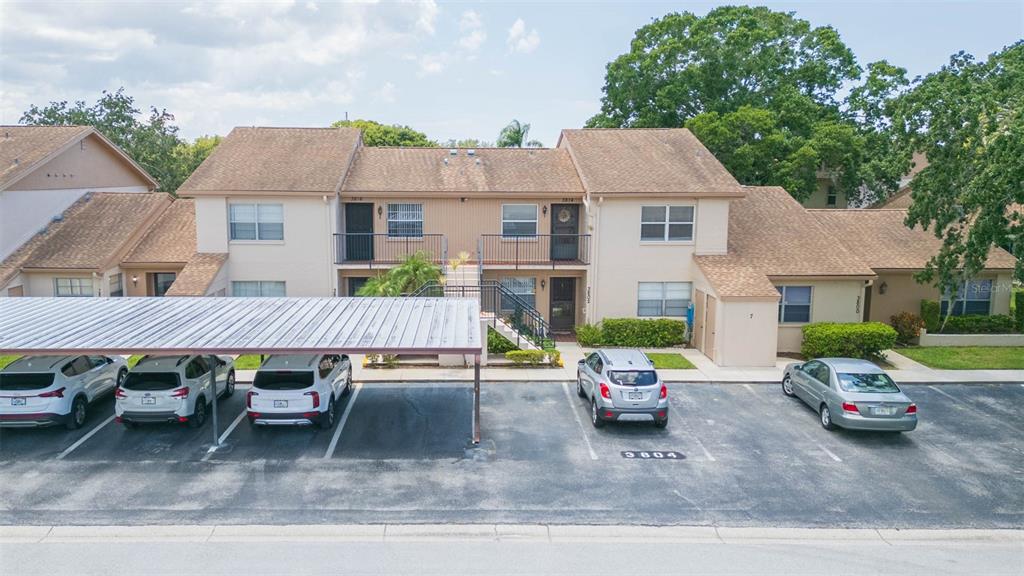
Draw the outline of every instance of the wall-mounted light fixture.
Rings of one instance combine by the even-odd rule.
[[[543,279],[541,279],[540,282],[540,286],[542,290],[545,289],[546,283],[547,282]]]
[[[379,217],[381,217],[383,213],[383,207],[382,205],[378,205],[377,208],[377,213]]]
[[[131,276],[131,280],[133,284],[133,286],[137,286],[138,280],[138,276],[134,274]]]
[[[882,295],[886,294],[888,288],[887,283],[883,281],[879,286],[879,294]]]
[[[547,215],[548,211],[548,207],[547,205],[543,205],[542,209],[542,213],[545,217]]]

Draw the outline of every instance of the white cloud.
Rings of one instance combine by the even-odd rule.
[[[464,34],[459,38],[458,45],[462,48],[471,52],[477,51],[486,39],[487,35],[483,27],[483,23],[479,14],[472,10],[468,10],[462,13],[459,23],[459,30]]]
[[[466,31],[480,28],[483,25],[481,16],[473,10],[464,11],[460,17],[459,26],[460,31]]]
[[[529,53],[535,50],[540,44],[540,37],[536,28],[530,29],[527,33],[525,21],[521,18],[518,18],[509,29],[508,33],[507,42],[510,50],[523,53]]]
[[[396,87],[392,82],[388,81],[381,86],[376,95],[378,99],[386,103],[394,103],[396,100]]]
[[[443,71],[447,64],[447,54],[442,53],[438,54],[422,54],[417,60],[419,68],[418,76],[425,76],[437,74]]]
[[[435,34],[435,24],[439,9],[435,0],[424,0],[418,3],[419,9],[419,15],[416,24],[417,28],[431,35]]]

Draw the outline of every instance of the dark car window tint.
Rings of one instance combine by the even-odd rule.
[[[614,383],[625,386],[648,386],[657,384],[657,376],[655,372],[647,370],[645,371],[609,371],[609,377]]]
[[[319,364],[319,374],[321,378],[326,378],[333,370],[336,364],[336,356],[332,355],[327,355],[322,358]]]
[[[17,390],[33,390],[46,388],[54,383],[55,375],[51,373],[0,373],[0,390],[14,391]]]
[[[68,377],[73,377],[85,373],[92,369],[92,365],[86,356],[82,356],[77,357],[70,363],[61,370],[63,374]]]
[[[840,386],[844,391],[853,392],[882,393],[898,393],[900,390],[888,375],[880,373],[862,374],[838,373],[838,378]]]
[[[253,387],[266,390],[294,390],[306,388],[312,386],[314,382],[314,373],[311,371],[261,371],[257,373],[253,383]]]
[[[130,390],[145,391],[168,390],[180,387],[180,379],[178,374],[174,372],[130,372],[123,385],[124,388]]]

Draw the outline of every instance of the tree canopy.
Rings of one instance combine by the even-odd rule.
[[[332,127],[347,127],[358,128],[363,131],[363,143],[367,146],[425,147],[434,147],[438,146],[437,142],[428,139],[426,135],[407,126],[399,125],[387,125],[371,120],[356,119],[358,120],[343,120],[332,123]]]
[[[527,147],[542,147],[543,145],[539,140],[528,140],[530,125],[514,119],[502,129],[496,141],[496,147],[514,147],[518,148]]]

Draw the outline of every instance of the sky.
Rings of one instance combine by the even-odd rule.
[[[627,50],[636,29],[670,12],[688,11],[703,15],[719,2],[406,2],[390,1],[344,3],[309,0],[250,2],[107,2],[15,3],[0,0],[0,124],[15,124],[28,106],[58,100],[94,102],[103,91],[123,87],[142,109],[163,108],[173,114],[184,138],[227,133],[234,126],[325,126],[347,116],[410,126],[439,141],[471,137],[491,141],[512,118],[531,124],[530,137],[553,147],[562,128],[579,127],[599,110],[606,64]],[[907,69],[911,77],[936,70],[959,50],[983,57],[1024,37],[1024,0],[955,2],[839,1],[758,3],[837,30],[862,65],[883,58]]]

